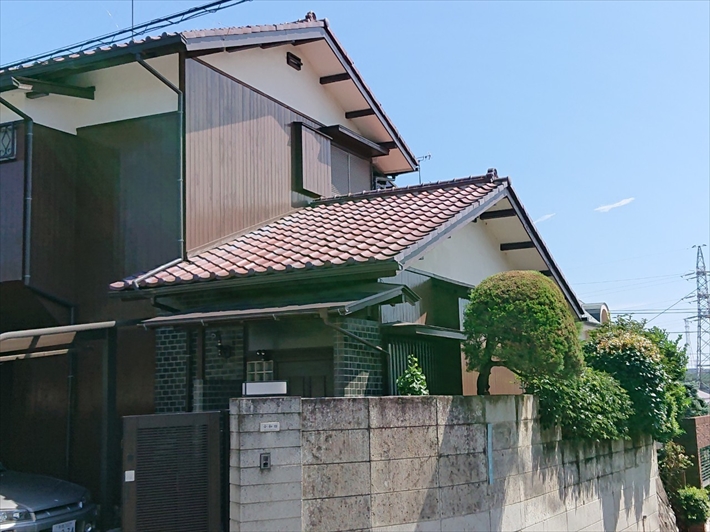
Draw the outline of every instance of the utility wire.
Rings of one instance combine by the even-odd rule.
[[[582,285],[599,284],[621,282],[628,281],[632,281],[654,279],[669,278],[684,275],[682,274],[667,274],[665,275],[654,276],[646,277],[641,277],[621,279],[600,281],[583,282],[579,283],[573,283],[576,285]]]
[[[684,300],[688,297],[692,295],[697,291],[693,289],[690,293],[685,296],[681,298],[675,303],[670,306],[646,322],[647,324],[654,320],[668,311],[673,307],[678,304]]]
[[[72,53],[79,53],[89,49],[110,45],[116,42],[136,37],[187,21],[207,14],[214,13],[222,9],[242,4],[252,0],[217,0],[203,5],[185,10],[168,16],[155,19],[130,28],[120,30],[65,47],[56,49],[43,54],[23,59],[10,64],[0,66],[0,70],[8,70],[28,64],[49,60],[56,56]]]

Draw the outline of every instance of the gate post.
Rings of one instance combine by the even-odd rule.
[[[230,403],[230,531],[239,531],[243,524],[250,523],[249,529],[290,531],[301,531],[302,521],[301,397],[272,397],[268,398],[248,398],[232,399]]]

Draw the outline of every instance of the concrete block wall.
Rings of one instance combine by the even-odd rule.
[[[536,403],[531,396],[438,396],[430,397],[233,399],[232,404],[232,530],[273,530],[276,523],[290,529],[326,531],[330,530],[421,531],[499,530],[510,531],[635,530],[651,532],[659,529],[656,489],[657,465],[651,440],[586,444],[560,441],[559,431],[542,429],[537,419]],[[272,469],[255,471],[253,457],[262,452],[273,452]],[[281,509],[258,516],[249,505],[267,501]],[[281,432],[259,433],[261,423],[281,420]],[[277,514],[283,523],[271,522]]]

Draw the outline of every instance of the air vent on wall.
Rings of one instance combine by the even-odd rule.
[[[301,70],[302,66],[302,61],[299,57],[294,54],[290,52],[287,52],[286,56],[287,64],[293,68],[299,71]]]

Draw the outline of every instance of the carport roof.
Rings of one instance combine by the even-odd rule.
[[[77,335],[81,333],[100,331],[113,328],[117,326],[135,324],[136,322],[105,321],[65,326],[16,331],[12,331],[0,334],[0,363],[10,361],[66,354],[69,350]]]

